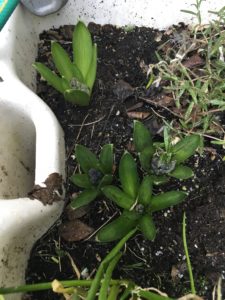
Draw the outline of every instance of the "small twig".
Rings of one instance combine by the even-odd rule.
[[[140,99],[155,106],[156,107],[160,107],[168,111],[175,116],[179,118],[180,118],[184,119],[184,117],[174,112],[167,107],[165,107],[165,106],[155,102],[155,101],[152,100],[148,98],[140,97],[139,97]]]
[[[111,108],[109,113],[105,121],[104,128],[103,126],[102,132],[105,132],[106,127],[109,119],[114,109],[115,105],[114,104]],[[99,142],[97,147],[98,149],[100,144],[101,144],[102,139],[103,138],[99,139]]]
[[[219,109],[208,110],[210,111],[200,113],[198,114],[204,116],[212,113],[224,111],[225,109],[223,108],[224,109],[221,108],[217,108]]]
[[[105,118],[105,115],[103,115],[103,116],[96,120],[88,123],[83,123],[82,121],[82,124],[78,124],[68,125],[71,127],[76,127],[85,126],[89,126],[95,124],[99,122]]]
[[[109,219],[96,230],[87,238],[83,241],[87,241],[92,237],[103,227],[108,223],[110,222],[113,217],[114,219],[114,217],[117,213],[116,211]]]
[[[77,136],[75,140],[75,142],[76,144],[80,136],[82,130],[84,126],[84,124],[89,115],[88,113],[83,120],[83,121],[78,132]]]
[[[73,259],[69,253],[67,251],[66,254],[67,255],[69,259],[73,269],[76,275],[78,280],[80,279],[80,276],[81,274]]]

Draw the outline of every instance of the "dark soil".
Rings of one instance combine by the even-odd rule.
[[[161,187],[162,190],[175,189],[179,188],[188,191],[189,195],[185,203],[173,208],[155,214],[154,218],[158,231],[154,242],[146,241],[139,233],[127,243],[126,252],[113,277],[122,277],[131,279],[143,287],[155,287],[174,297],[178,297],[190,291],[190,287],[182,241],[182,217],[185,210],[187,217],[187,238],[198,294],[207,299],[211,299],[212,288],[220,276],[225,277],[225,189],[224,164],[222,158],[222,148],[215,149],[213,153],[209,147],[202,155],[195,155],[188,164],[195,169],[195,177],[184,182],[172,181],[169,186]],[[169,36],[163,36],[160,42],[154,40],[159,33],[147,28],[134,28],[128,31],[107,25],[102,27],[91,23],[89,28],[95,41],[98,45],[98,65],[97,78],[91,103],[87,108],[76,107],[64,101],[63,97],[38,77],[37,93],[52,109],[62,126],[65,133],[67,160],[67,171],[68,177],[75,171],[76,165],[73,154],[75,144],[79,143],[88,147],[97,154],[103,144],[114,143],[117,161],[125,149],[132,150],[132,127],[133,121],[127,114],[127,110],[137,103],[140,108],[131,110],[151,113],[143,122],[154,132],[156,140],[161,138],[156,133],[161,126],[162,120],[158,114],[172,118],[165,111],[143,103],[137,96],[145,96],[146,74],[143,68],[143,61],[147,65],[156,61],[154,52],[159,44]],[[94,237],[86,241],[74,242],[67,242],[59,237],[58,233],[60,224],[69,218],[65,212],[61,219],[50,229],[48,233],[37,242],[32,251],[26,275],[27,283],[50,281],[56,278],[60,280],[76,278],[68,253],[72,258],[82,274],[93,275],[100,262],[114,244],[100,244],[94,241]],[[59,40],[67,50],[71,52],[71,37],[73,28],[69,25],[58,30],[54,29],[41,34],[38,61],[47,63],[53,69],[49,47],[51,40]],[[96,230],[111,217],[118,215],[118,208],[102,198],[93,203],[88,211],[81,220]],[[57,295],[50,292],[38,292],[31,294],[30,299],[34,300],[61,299]],[[72,193],[79,191],[67,180],[66,185],[67,191],[66,202],[69,203]]]

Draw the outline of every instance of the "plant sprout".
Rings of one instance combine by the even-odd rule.
[[[67,53],[59,43],[53,41],[51,44],[51,52],[53,61],[60,76],[57,75],[46,66],[44,64],[37,62],[33,64],[34,68],[38,71],[45,80],[58,91],[63,94],[65,100],[77,105],[86,106],[89,104],[94,83],[96,78],[97,60],[97,48],[96,44],[93,44],[90,33],[88,29],[83,22],[79,21],[75,27],[73,34],[72,47],[73,45],[73,59],[72,61]]]
[[[84,189],[76,198],[72,199],[71,206],[74,210],[80,207],[88,204],[101,194],[101,189],[103,186],[111,184],[113,177],[113,144],[105,144],[102,148],[98,159],[89,149],[81,145],[77,145],[75,151],[75,155],[78,162],[82,171],[82,173],[72,175],[70,179],[75,185],[79,187]]]

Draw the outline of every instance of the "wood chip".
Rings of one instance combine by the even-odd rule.
[[[86,238],[92,233],[94,232],[94,229],[90,227],[81,221],[79,220],[74,220],[63,223],[59,228],[59,235],[65,240],[69,242],[73,242],[82,240]]]
[[[150,116],[150,112],[142,112],[130,111],[132,112],[127,112],[128,117],[134,119],[138,119],[142,120],[145,119]]]

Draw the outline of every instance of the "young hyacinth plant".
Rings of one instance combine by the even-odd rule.
[[[174,145],[171,143],[168,132],[165,128],[164,131],[164,143],[161,144],[160,148],[161,149],[157,148],[157,143],[153,143],[151,133],[142,123],[138,121],[134,121],[134,132],[133,136],[135,148],[138,153],[141,166],[143,170],[151,174],[155,174],[154,180],[154,184],[161,183],[168,181],[168,176],[183,180],[192,177],[193,173],[192,169],[182,164],[197,151],[195,150],[200,146],[201,140],[200,135],[194,135],[188,136],[182,139]]]
[[[94,83],[96,78],[97,60],[97,48],[96,44],[93,44],[90,32],[83,22],[78,22],[74,29],[72,42],[73,52],[73,62],[67,53],[59,43],[53,41],[51,44],[51,53],[54,64],[60,75],[60,77],[58,76],[46,66],[44,64],[37,62],[33,64],[34,68],[38,71],[45,80],[58,91],[63,94],[65,100],[77,105],[86,106],[89,104]]]
[[[74,210],[80,207],[88,204],[101,194],[101,188],[112,183],[113,177],[113,159],[114,161],[113,152],[113,144],[107,144],[102,147],[98,160],[94,153],[93,153],[87,148],[81,145],[77,145],[75,151],[75,155],[78,162],[83,173],[79,174],[75,174],[70,177],[70,180],[77,186],[84,189],[76,198],[72,199],[71,206]]]
[[[179,191],[171,191],[160,194],[156,196],[152,195],[153,179],[150,175],[144,177],[142,181],[140,181],[135,160],[129,152],[125,152],[120,161],[119,166],[119,177],[121,184],[121,188],[111,185],[105,186],[101,189],[103,193],[107,198],[116,203],[119,207],[123,208],[122,214],[116,219],[101,229],[98,233],[96,237],[97,240],[103,242],[110,242],[122,238],[131,230],[137,227],[144,235],[146,239],[154,240],[156,233],[156,229],[153,221],[152,214],[157,211],[164,209],[177,204],[184,200],[186,193]]]

